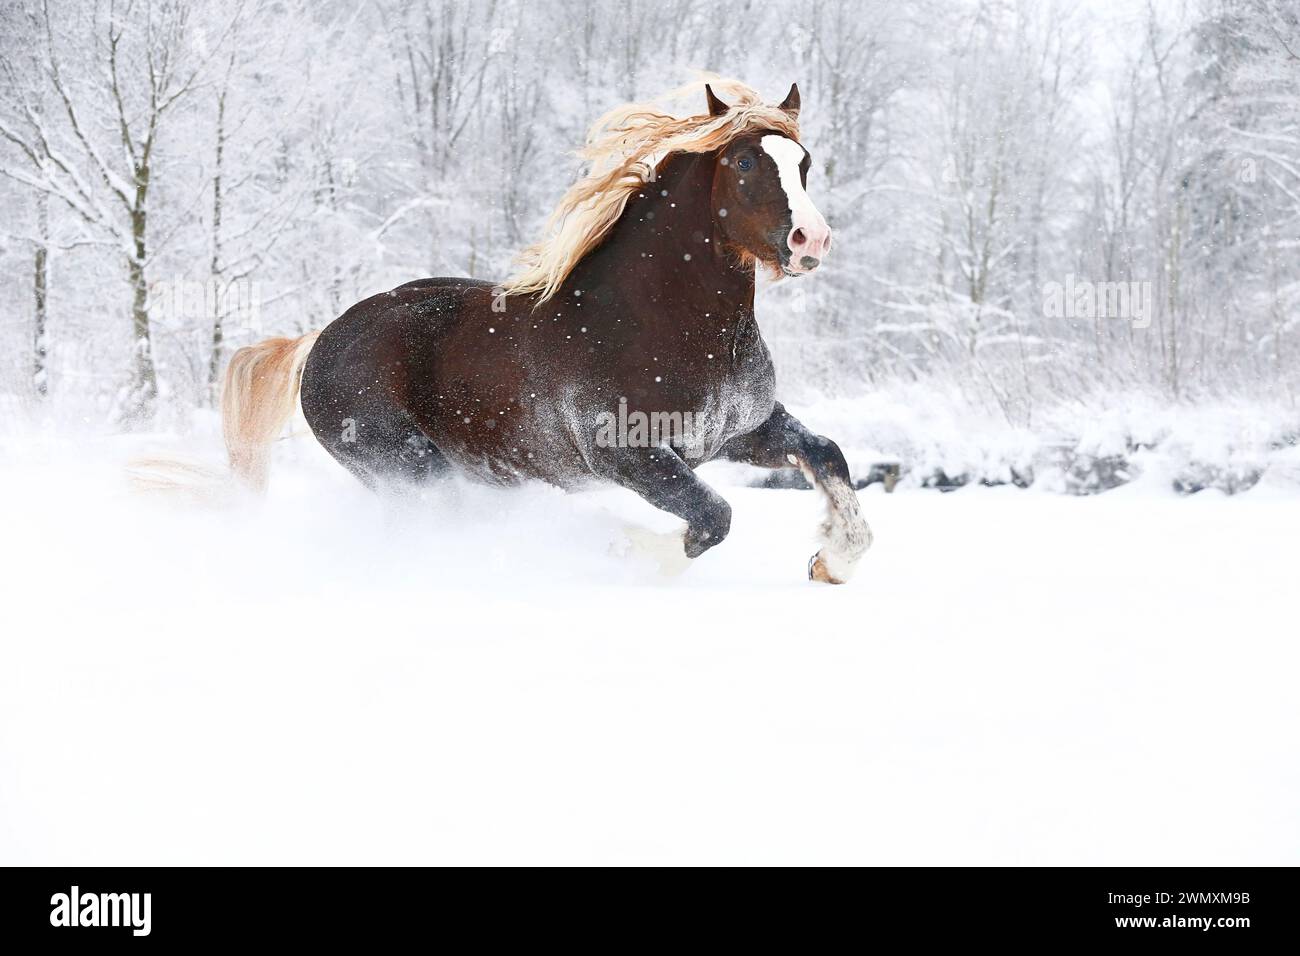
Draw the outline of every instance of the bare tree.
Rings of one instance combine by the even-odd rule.
[[[149,312],[147,271],[158,241],[151,230],[156,150],[166,124],[198,84],[208,57],[194,55],[189,41],[190,7],[178,0],[144,3],[98,0],[91,9],[52,9],[51,0],[42,0],[34,12],[40,29],[42,69],[51,87],[52,110],[41,112],[29,89],[13,89],[15,122],[2,132],[26,156],[36,172],[8,170],[9,174],[41,193],[61,201],[98,236],[118,249],[125,267],[130,298],[133,359],[129,386],[120,408],[125,419],[139,419],[150,412],[158,390]]]

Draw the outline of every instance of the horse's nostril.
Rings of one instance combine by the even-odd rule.
[[[790,237],[790,243],[792,247],[796,247],[804,245],[807,241],[807,237],[802,228],[796,228],[792,233]]]
[[[832,234],[828,229],[824,240],[823,253],[829,252],[832,244]]]

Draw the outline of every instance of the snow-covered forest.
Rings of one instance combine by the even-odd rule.
[[[449,274],[501,279],[580,169],[573,155],[589,123],[610,106],[672,90],[698,67],[741,78],[777,100],[794,80],[803,89],[802,135],[814,158],[809,188],[837,233],[836,252],[816,280],[761,289],[760,316],[788,401],[835,405],[828,415],[852,430],[846,445],[904,456],[914,469],[993,456],[1001,467],[1047,439],[1079,443],[1101,418],[1129,446],[1168,434],[1171,413],[1221,423],[1223,452],[1294,442],[1300,370],[1300,11],[1290,0],[1152,0],[1095,4],[1065,0],[809,0],[792,21],[779,4],[738,0],[723,11],[702,0],[222,0],[6,0],[0,39],[0,397],[11,412],[81,422],[186,428],[194,409],[210,407],[222,365],[233,349],[269,335],[318,329],[360,298],[416,277]]]

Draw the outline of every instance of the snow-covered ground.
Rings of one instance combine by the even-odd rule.
[[[78,447],[33,451],[0,464],[0,590],[0,864],[329,863],[795,863],[1300,864],[1300,788],[1296,560],[1300,515],[1295,488],[1262,484],[1232,499],[1212,491],[1185,498],[1141,482],[1089,499],[1007,488],[862,493],[877,541],[853,583],[837,589],[803,580],[820,506],[813,492],[727,489],[735,510],[731,538],[674,577],[629,545],[628,523],[666,530],[674,523],[624,494],[449,488],[420,503],[382,504],[313,452],[289,449],[266,503],[210,510],[139,498],[118,474],[126,444],[89,440]]]

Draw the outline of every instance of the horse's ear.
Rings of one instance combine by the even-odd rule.
[[[792,83],[790,90],[784,101],[780,104],[779,109],[792,115],[797,116],[800,110],[800,94],[796,83]]]
[[[714,117],[722,115],[728,111],[729,106],[719,99],[714,93],[710,85],[706,83],[705,90],[708,104],[709,114]]]

